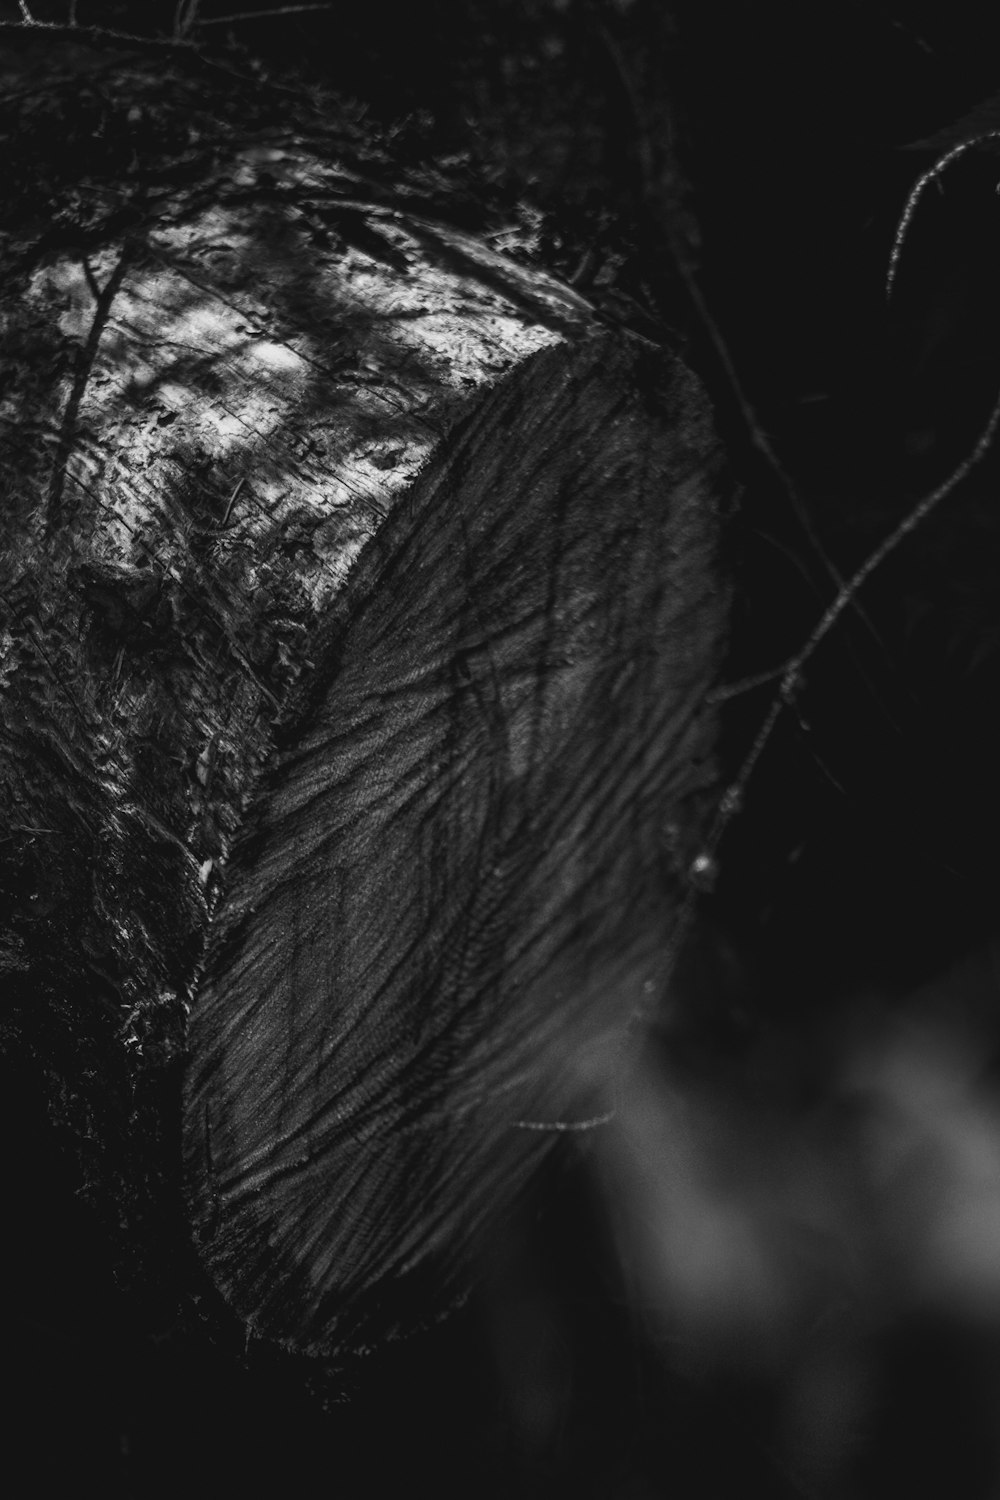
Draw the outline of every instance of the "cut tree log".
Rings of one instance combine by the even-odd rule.
[[[359,1349],[428,1319],[461,1295],[482,1242],[560,1130],[604,1110],[628,1027],[664,986],[711,774],[715,717],[706,702],[724,643],[725,599],[714,558],[724,472],[705,396],[676,356],[598,318],[587,303],[531,261],[530,218],[502,225],[505,250],[427,213],[427,194],[373,152],[360,170],[357,124],[307,132],[300,119],[238,125],[223,86],[208,100],[183,67],[67,47],[65,73],[37,105],[8,105],[8,129],[27,144],[28,126],[111,110],[110,130],[146,136],[137,168],[116,157],[52,171],[44,220],[24,181],[5,218],[0,411],[5,521],[0,587],[0,802],[3,894],[0,965],[11,1001],[3,1050],[12,1067],[30,1066],[78,1160],[83,1195],[114,1228],[128,1276],[172,1278],[183,1255],[169,1099],[183,1065],[183,1190],[199,1248],[230,1303],[257,1332],[307,1350]]]

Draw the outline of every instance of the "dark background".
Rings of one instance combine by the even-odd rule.
[[[334,84],[396,128],[396,149],[541,208],[546,259],[614,316],[680,345],[711,391],[742,495],[725,544],[736,591],[730,680],[773,669],[799,648],[835,589],[830,569],[849,575],[920,496],[942,480],[972,448],[1000,388],[1000,157],[984,147],[956,166],[915,217],[891,305],[884,284],[896,222],[913,182],[961,132],[955,124],[1000,88],[998,39],[981,6],[860,3],[724,5],[711,0],[387,4],[347,2],[331,11],[193,28],[187,36],[274,89]],[[53,1494],[91,1482],[108,1495],[394,1493],[399,1483],[434,1494],[609,1496],[994,1494],[997,1342],[988,1332],[918,1313],[871,1334],[874,1397],[844,1473],[804,1478],[781,1452],[772,1376],[679,1370],[626,1286],[582,1153],[558,1158],[502,1246],[489,1282],[450,1324],[338,1373],[244,1345],[235,1327],[199,1343],[176,1330],[156,1288],[122,1295],[57,1149],[47,1153],[45,1110],[13,1077],[3,1098],[11,1203],[39,1205],[8,1219],[9,1364],[18,1390],[4,1417],[6,1462],[32,1476],[20,1493]],[[999,745],[994,720],[1000,641],[998,457],[992,453],[889,560],[811,660],[719,850],[720,872],[679,973],[681,1054],[693,1077],[737,1071],[776,1038],[788,1038],[788,1073],[773,1085],[797,1097],[824,1091],[826,1062],[816,1038],[842,1006],[868,994],[891,1009],[971,955],[995,952]],[[724,721],[723,762],[734,776],[768,706],[773,685],[731,698]],[[174,5],[79,2],[78,21],[169,36]],[[271,7],[215,0],[196,19]],[[37,20],[62,20],[63,0],[33,6]],[[995,1037],[995,994],[986,987],[987,1038]],[[1000,128],[1000,105],[976,118]]]

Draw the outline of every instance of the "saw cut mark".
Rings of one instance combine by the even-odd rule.
[[[687,824],[709,778],[713,724],[706,693],[718,670],[726,602],[713,568],[716,512],[722,485],[717,446],[699,388],[679,364],[596,334],[572,351],[541,351],[473,412],[361,554],[315,650],[316,674],[299,721],[234,853],[202,987],[193,1008],[185,1108],[188,1193],[200,1246],[228,1298],[258,1332],[309,1349],[359,1348],[427,1319],[460,1294],[484,1232],[515,1196],[557,1132],[524,1123],[591,1119],[603,1113],[628,1026],[666,968],[689,856],[682,848],[665,857],[664,827]]]

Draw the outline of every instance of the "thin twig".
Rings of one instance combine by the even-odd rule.
[[[244,485],[246,481],[245,475],[239,478],[230,494],[224,515],[220,524],[220,529],[224,529],[227,527],[229,520],[235,501]]]
[[[679,908],[671,937],[663,980],[664,990],[674,971],[696,911],[700,893],[712,889],[719,873],[718,849],[731,822],[742,807],[749,782],[784,709],[792,703],[801,686],[805,666],[860,589],[901,542],[924,521],[937,505],[957,488],[989,452],[1000,425],[1000,393],[973,449],[947,479],[921,499],[868,557],[838,591],[802,647],[780,670],[780,685],[737,773],[720,800],[710,832],[689,868],[688,888]],[[637,1012],[632,1024],[640,1022],[642,1013]],[[748,687],[755,684],[750,680],[736,687]]]
[[[998,394],[983,430],[971,451],[944,481],[921,499],[870,554],[838,592],[822,615],[803,646],[786,664],[782,671],[778,690],[739,770],[720,802],[712,829],[695,863],[706,877],[715,869],[717,848],[731,820],[742,804],[748,783],[784,708],[792,702],[801,685],[804,668],[858,592],[876,570],[917,527],[963,482],[990,450],[1000,425],[1000,398]]]
[[[200,0],[178,0],[175,9],[173,34],[175,38],[183,38],[196,23]]]
[[[609,1123],[617,1117],[617,1107],[598,1115],[581,1120],[571,1121],[556,1120],[552,1121],[518,1120],[512,1121],[509,1128],[546,1133],[579,1133],[592,1131]]]
[[[59,518],[68,465],[72,450],[80,408],[97,358],[102,337],[110,315],[111,306],[128,272],[133,246],[126,240],[113,270],[95,298],[95,309],[86,340],[78,350],[72,384],[61,419],[57,446],[45,500],[45,535],[50,536]]]
[[[621,87],[632,122],[632,142],[635,151],[639,198],[654,239],[659,239],[666,248],[732,402],[732,408],[742,428],[744,441],[760,456],[784,496],[805,537],[835,588],[844,589],[844,578],[825,549],[798,488],[763,429],[723,335],[703,295],[700,284],[678,239],[672,213],[664,213],[660,200],[638,94],[628,62],[608,28],[598,22],[596,30]],[[881,647],[882,643],[873,625],[859,604],[855,604],[856,613]]]
[[[780,679],[786,670],[787,662],[778,666],[722,685],[709,693],[707,702],[714,705],[735,698]]]
[[[121,42],[133,47],[179,50],[190,52],[197,50],[191,41],[169,37],[145,36],[108,27],[40,21],[35,20],[28,13],[22,21],[0,21],[0,32],[21,32],[30,29],[56,35],[71,35],[74,39],[89,38]],[[20,0],[23,14],[26,9],[24,2]]]
[[[886,280],[886,296],[891,297],[894,287],[903,246],[920,199],[929,184],[939,179],[955,160],[985,141],[1000,139],[1000,129],[981,133],[954,146],[935,161],[933,165],[919,177],[907,198],[896,232],[890,256]]]
[[[227,24],[308,12],[330,11],[337,8],[335,4],[326,3],[322,4],[298,4],[257,11],[237,13],[194,21],[190,24],[198,28]]]
[[[650,221],[661,233],[731,393],[751,443],[762,455],[785,492],[807,535],[838,589],[803,646],[780,668],[716,692],[715,702],[778,677],[778,689],[738,773],[720,801],[709,837],[690,868],[690,887],[677,919],[671,954],[672,968],[693,915],[698,890],[711,886],[718,872],[717,851],[723,835],[742,804],[749,782],[782,713],[800,689],[804,667],[848,607],[854,607],[864,621],[866,615],[857,602],[857,594],[878,567],[945,497],[952,493],[989,451],[1000,423],[1000,395],[996,401],[977,443],[949,477],[921,500],[845,582],[819,542],[797,490],[763,432],[719,330],[701,294],[700,286],[679,244],[672,222],[661,212],[646,152],[639,151],[637,164],[641,192]],[[887,274],[887,294],[892,291],[903,244],[920,198],[929,183],[938,179],[957,158],[986,139],[1000,139],[1000,129],[983,133],[950,149],[920,178],[909,195],[895,238]],[[642,122],[630,70],[614,41],[602,26],[601,34],[625,93],[639,143],[643,141]]]

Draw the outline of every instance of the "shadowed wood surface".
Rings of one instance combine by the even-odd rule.
[[[4,55],[6,82],[34,83],[7,105],[3,126],[24,146],[13,161],[2,222],[0,445],[4,523],[0,586],[4,654],[2,808],[10,834],[4,852],[12,909],[2,935],[3,966],[14,973],[51,962],[77,972],[92,958],[113,1003],[183,995],[191,973],[191,934],[202,930],[226,849],[287,694],[309,661],[311,632],[362,546],[480,388],[494,384],[534,351],[579,335],[592,321],[586,303],[539,271],[500,257],[485,240],[357,196],[393,199],[376,146],[367,155],[377,180],[362,183],[357,156],[364,139],[345,111],[311,149],[289,125],[239,133],[227,116],[245,103],[199,78],[67,44],[68,81],[49,54],[35,67],[29,38],[22,57]],[[116,109],[130,122],[138,162],[103,160],[99,140],[81,161],[32,161],[35,128],[104,119]],[[49,166],[47,217],[35,212],[29,173]],[[67,919],[39,924],[39,915],[60,910]]]
[[[200,1245],[240,1313],[265,1333],[309,1348],[354,1347],[422,1319],[457,1295],[480,1227],[511,1198],[549,1139],[531,1126],[602,1106],[609,1061],[666,960],[714,731],[702,703],[718,664],[724,610],[712,559],[721,470],[704,400],[675,357],[597,319],[588,304],[533,263],[531,215],[478,211],[479,233],[444,222],[445,179],[392,168],[351,112],[263,120],[236,84],[206,83],[195,62],[156,63],[66,42],[64,72],[38,62],[30,37],[5,68],[4,131],[22,142],[2,223],[0,445],[5,532],[0,564],[0,786],[4,1056],[37,1091],[111,1240],[122,1281],[172,1296],[185,1234],[173,1111],[179,1070],[187,1063],[184,1160]],[[62,119],[94,126],[93,150],[52,155],[51,137]],[[207,981],[198,988],[205,940],[215,924]],[[250,807],[250,827],[230,868],[230,850]]]
[[[231,864],[205,983],[192,1013],[185,1123],[187,1167],[200,1243],[234,1302],[261,1332],[311,1346],[371,1339],[449,1293],[479,1231],[512,1197],[553,1136],[540,1127],[607,1110],[627,1021],[661,993],[696,824],[692,802],[707,780],[713,726],[704,702],[722,640],[722,596],[712,576],[718,461],[702,398],[681,366],[597,335],[572,353],[541,352],[470,416],[363,554],[324,633],[314,701],[259,801]]]
[[[182,1011],[227,854],[220,843],[189,931],[169,846],[130,819],[118,830],[73,768],[93,765],[75,723],[52,745],[40,730],[91,691],[65,574],[4,614],[3,668],[16,657],[17,709],[30,708],[17,775],[55,789],[48,817],[0,826],[0,986],[0,1086],[6,1129],[7,1475],[30,1453],[34,1492],[128,1494],[308,1493],[319,1471],[343,1494],[394,1493],[403,1453],[412,1488],[440,1495],[512,1496],[992,1494],[995,1487],[996,1133],[996,748],[988,704],[996,697],[995,453],[871,582],[809,666],[722,847],[721,877],[683,960],[659,1036],[609,1129],[563,1137],[513,1217],[489,1236],[490,1271],[462,1314],[359,1363],[301,1358],[250,1337],[170,1239],[162,1163],[178,1161]],[[66,259],[87,252],[103,287],[103,251],[164,191],[163,163],[206,183],[240,151],[313,150],[354,174],[346,199],[425,220],[453,220],[499,249],[508,216],[468,213],[472,174],[519,180],[540,212],[543,254],[603,310],[656,339],[668,320],[712,389],[746,493],[725,527],[739,595],[727,681],[756,679],[798,650],[831,591],[801,521],[846,575],[970,449],[996,391],[990,365],[996,231],[990,147],[959,158],[921,201],[887,318],[881,297],[896,219],[915,180],[996,91],[995,51],[951,9],[901,26],[882,7],[714,9],[703,4],[438,3],[397,11],[367,3],[237,24],[221,70],[157,46],[158,79],[138,83],[105,56],[89,39],[67,66],[52,32],[37,35],[29,76],[0,36],[0,215],[6,288],[36,250]],[[393,120],[418,107],[425,123],[393,129],[388,173],[306,123],[298,88],[274,91],[270,119],[245,87],[230,109],[224,68],[273,80],[279,53],[340,82]],[[87,579],[86,610],[101,611],[107,682],[127,680],[183,668],[194,608],[180,619],[100,577]],[[282,737],[290,756],[316,725],[339,655],[311,623],[283,644],[303,696]],[[36,18],[127,19],[168,30],[200,9],[159,0],[30,0]],[[183,774],[155,752],[172,738],[137,715],[136,798],[169,829],[147,789]],[[766,709],[767,688],[727,700],[725,746],[737,766]],[[158,1295],[149,1257],[123,1261],[118,1244],[140,1233],[189,1294],[181,1306]],[[970,993],[954,959],[981,951],[976,1001],[986,1024],[954,1064]],[[119,907],[150,911],[160,954],[110,926]],[[218,534],[246,524],[249,481],[221,488]],[[27,474],[37,451],[30,399],[8,408]],[[241,626],[235,644],[280,704],[287,690]],[[329,575],[293,525],[282,536],[314,586]],[[802,500],[799,521],[760,461],[772,448]],[[231,749],[200,769],[222,819]],[[447,183],[414,193],[413,164],[448,154]],[[180,360],[164,364],[164,438],[185,430],[170,404]],[[68,789],[103,835],[80,854],[86,831],[57,799]],[[924,1052],[919,1023],[927,983],[941,1019]],[[265,696],[257,717],[266,762],[278,709]],[[259,367],[273,401],[284,375],[266,346]],[[110,184],[94,234],[94,176]],[[331,227],[312,214],[308,254]],[[334,1336],[352,1341],[343,1297]],[[171,983],[145,983],[166,956]]]

